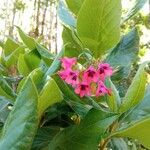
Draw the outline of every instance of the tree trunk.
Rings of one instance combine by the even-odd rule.
[[[43,35],[44,31],[45,20],[46,16],[47,9],[49,0],[46,0],[45,7],[43,14],[42,24],[41,35]]]
[[[16,13],[16,5],[14,1],[13,15],[11,26],[9,31],[9,35],[12,36],[13,36],[14,24]]]
[[[48,36],[50,41],[49,44],[49,48],[51,51],[51,47],[52,37],[52,25],[53,15],[52,6],[52,2],[50,0],[50,14],[49,27],[49,32],[50,34]]]
[[[57,8],[56,6],[55,19],[56,19],[55,26],[55,53],[57,54],[58,53],[57,42],[57,28],[58,24],[57,15]]]
[[[35,33],[35,37],[38,37],[39,35],[39,22],[40,10],[40,6],[41,0],[38,0],[38,4],[36,18],[36,24]]]

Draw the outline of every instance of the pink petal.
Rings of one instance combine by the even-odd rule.
[[[93,66],[90,66],[85,72],[84,70],[83,77],[83,81],[88,82],[86,83],[97,82],[99,77],[99,76],[97,72]]]
[[[72,58],[64,57],[65,58],[61,58],[60,61],[62,62],[62,66],[65,70],[66,69],[70,68],[77,63],[77,59],[76,58]]]

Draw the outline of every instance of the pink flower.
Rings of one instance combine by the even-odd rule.
[[[65,79],[69,76],[70,70],[69,69],[67,70],[62,70],[58,72],[58,74],[62,80],[67,80]]]
[[[104,64],[99,64],[98,70],[101,80],[104,81],[106,77],[108,77],[112,75],[113,74],[113,70],[111,66],[107,63],[102,63]]]
[[[60,58],[61,64],[61,66],[64,68],[58,72],[58,74],[61,78],[63,80],[68,84],[70,84],[74,89],[76,94],[80,95],[80,97],[89,96],[103,96],[106,94],[111,95],[111,89],[107,88],[104,83],[105,78],[110,76],[113,74],[113,70],[111,66],[108,64],[107,63],[99,64],[98,69],[95,69],[92,65],[83,71],[84,70],[77,70],[77,67],[74,66],[77,64],[77,59],[75,58],[69,58],[65,57],[61,59]]]
[[[79,82],[78,78],[79,72],[77,71],[73,71],[70,69],[65,69],[67,70],[62,70],[58,72],[58,74],[61,78],[61,79],[65,80],[65,82],[72,85],[73,86],[77,85]]]
[[[109,93],[110,92],[108,88],[107,90],[107,88],[103,82],[101,81],[99,81],[98,84],[97,91],[96,92],[96,96],[104,96],[104,95]]]
[[[72,58],[64,57],[65,58],[61,58],[60,60],[62,63],[62,67],[65,69],[69,69],[70,68],[77,63],[77,59],[76,58]]]
[[[72,71],[72,69],[69,73],[69,74],[66,79],[65,78],[66,83],[71,84],[73,87],[77,85],[78,83],[79,85],[79,78],[78,80],[79,72],[77,71]]]
[[[80,97],[86,96],[90,96],[90,86],[88,84],[83,82],[83,83],[78,84],[75,90],[75,93],[80,95]]]
[[[97,82],[98,81],[99,75],[98,73],[93,66],[90,66],[83,74],[83,81],[88,82],[86,83]]]

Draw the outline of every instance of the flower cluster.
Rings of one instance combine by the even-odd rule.
[[[75,93],[79,95],[81,96],[79,97],[88,96],[103,96],[106,94],[111,94],[111,89],[107,88],[104,82],[106,78],[106,77],[110,77],[113,73],[112,67],[108,64],[106,63],[102,63],[98,64],[98,67],[90,66],[86,69],[79,71],[76,66],[77,64],[77,59],[75,58],[69,58],[65,57],[61,59],[60,58],[62,68],[63,69],[59,71],[58,74],[66,83],[72,85],[72,86],[75,90]]]

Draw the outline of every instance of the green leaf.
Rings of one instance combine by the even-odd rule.
[[[129,69],[126,70],[129,70],[130,69],[131,65],[136,61],[138,57],[139,45],[139,37],[138,32],[136,28],[133,29],[127,34],[123,36],[121,40],[116,47],[112,49],[111,53],[107,56],[106,61],[107,62],[113,66],[114,68],[119,66],[120,67],[128,67]]]
[[[2,135],[0,141],[0,149],[18,150],[18,149],[22,150],[26,150],[31,148],[31,145],[38,125],[37,110],[38,97],[36,89],[31,79],[29,78],[26,82],[23,88],[19,94],[17,98],[14,106],[13,109],[9,115],[3,129]]]
[[[45,83],[44,80],[45,82],[44,74],[43,70],[40,68],[38,68],[34,70],[30,73],[29,77],[30,76],[34,83],[38,91],[38,93],[41,92],[42,89]]]
[[[64,27],[62,34],[63,42],[65,46],[64,49],[65,47],[65,53],[64,55],[68,57],[78,57],[82,52],[82,47],[78,44],[73,35],[73,31],[70,29],[66,27]]]
[[[65,83],[58,75],[53,75],[52,77],[56,82],[59,87],[64,95],[65,95],[65,99],[70,100],[76,101],[80,103],[82,103],[82,101],[88,105],[95,107],[93,108],[101,109],[101,108],[98,103],[94,101],[95,100],[90,97],[85,97],[81,99],[76,93],[75,95],[74,89],[70,86]]]
[[[143,118],[147,116],[149,116],[150,112],[150,105],[149,101],[150,95],[150,84],[149,86],[148,84],[147,89],[145,93],[145,95],[142,101],[132,110],[124,120],[124,121],[131,122],[134,120],[138,120]]]
[[[68,25],[74,27],[76,27],[76,19],[74,17],[69,11],[66,7],[63,1],[59,1],[58,10],[58,15],[60,19],[64,25]]]
[[[120,38],[120,28],[121,8],[121,1],[119,0],[109,1],[111,0],[85,0],[79,12],[77,20],[77,32],[79,36],[85,47],[90,49],[93,53],[96,58],[100,57],[101,55],[106,53],[107,51],[108,50],[116,45]]]
[[[139,140],[139,142],[149,149],[150,147],[149,136],[150,130],[149,126],[150,122],[150,117],[149,117],[147,118],[146,118],[136,122],[133,122],[126,127],[125,127],[117,132],[113,134],[115,135],[112,136],[119,137],[127,137]]]
[[[111,149],[114,150],[129,150],[129,148],[127,144],[123,139],[119,138],[113,138],[110,143],[111,143]]]
[[[127,111],[131,108],[137,105],[143,98],[145,93],[147,78],[147,74],[145,70],[145,68],[147,64],[148,63],[145,63],[141,65],[131,84],[124,98],[123,97],[123,101],[120,107],[120,112],[123,113]]]
[[[37,50],[36,49],[31,51],[30,52],[25,54],[24,57],[25,60],[28,66],[28,67],[31,71],[37,68],[38,67],[39,67],[41,61],[41,57]]]
[[[43,88],[39,95],[38,106],[38,108],[39,118],[45,110],[50,106],[58,102],[61,102],[63,98],[62,94],[60,90],[55,81],[51,78],[46,82],[46,83]]]
[[[55,80],[55,81],[61,90],[64,95],[69,99],[71,99],[71,100],[80,102],[82,100],[73,92],[75,91],[72,91],[69,87],[58,75],[55,75],[51,77]]]
[[[50,64],[54,58],[54,55],[50,53],[47,49],[38,43],[36,43],[36,48],[38,52],[41,56],[44,61],[49,65],[50,65]]]
[[[8,38],[4,46],[4,55],[7,56],[9,55],[15,50],[19,47],[19,44],[11,38]]]
[[[104,112],[103,112],[100,110],[93,109],[89,111],[84,120],[82,121],[80,125],[78,125],[67,128],[55,136],[53,140],[51,142],[49,146],[49,150],[58,150],[56,149],[63,150],[71,150],[69,149],[76,150],[96,150],[98,149],[98,145],[107,128],[112,124],[117,117],[115,115]]]
[[[19,56],[17,66],[18,70],[20,75],[26,76],[30,73],[30,69],[29,69],[27,64],[26,63],[25,58],[24,60],[24,55],[22,54],[20,55]]]
[[[75,110],[73,111],[81,117],[81,118],[85,117],[85,116],[92,107],[91,107],[88,105],[82,104],[82,103],[70,100],[65,102],[73,109],[71,110]]]
[[[85,0],[66,0],[67,5],[70,10],[77,16],[80,9],[84,1]]]
[[[29,36],[25,33],[17,26],[16,26],[18,30],[20,37],[24,43],[28,48],[32,50],[35,49],[36,49],[36,47],[35,40],[31,37]]]
[[[73,114],[73,112],[65,101],[60,102],[62,103],[57,103],[48,108],[45,112],[45,114],[43,120],[43,121],[45,124],[46,125],[47,123],[53,126],[53,125],[56,126],[61,127],[65,127],[72,124],[73,120],[71,120],[70,116],[74,115]]]
[[[6,120],[10,111],[8,108],[9,102],[7,99],[3,98],[0,97],[0,123],[5,123]]]
[[[0,75],[6,75],[7,73],[6,69],[1,63],[1,57],[0,60]]]
[[[18,61],[18,58],[20,54],[24,54],[25,50],[24,47],[21,46],[16,49],[14,49],[14,50],[11,54],[4,58],[4,60],[7,62],[5,63],[7,67],[11,67],[12,65],[16,65]]]
[[[54,72],[55,73],[60,66],[60,60],[59,60],[64,54],[64,47],[57,55],[55,58],[53,62],[47,71],[46,74],[47,75],[51,76]]]
[[[18,60],[18,65],[17,63],[18,67],[18,70],[21,75],[26,76],[33,70],[39,67],[41,60],[39,53],[38,54],[37,50],[34,50],[30,51],[30,52],[23,55],[24,54],[20,54]]]
[[[136,15],[142,8],[146,3],[148,0],[134,0],[134,3],[132,7],[131,5],[131,7],[123,19],[122,23],[126,22],[127,21]]]
[[[107,87],[111,89],[111,95],[107,95],[106,98],[107,96],[107,103],[109,107],[111,110],[111,111],[116,112],[118,111],[118,108],[120,104],[121,100],[119,94],[119,93],[116,88],[115,86],[109,78],[107,81],[106,79],[106,83]]]
[[[35,137],[34,142],[33,140],[32,150],[40,150],[44,148],[48,147],[49,142],[53,139],[53,138],[60,130],[60,128],[58,127],[42,127],[44,128],[39,128]]]
[[[0,77],[0,97],[5,97],[5,98],[10,100],[11,102],[15,102],[14,101],[16,97],[16,95],[12,88],[10,87],[6,80],[2,77]]]

